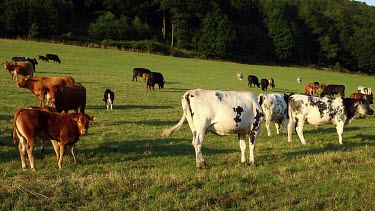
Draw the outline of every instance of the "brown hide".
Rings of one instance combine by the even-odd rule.
[[[51,86],[58,85],[62,85],[74,83],[74,79],[73,78],[69,76],[59,77],[44,77],[39,76],[35,77],[21,77],[16,84],[19,87],[24,88],[28,88],[34,95],[40,99],[40,106],[44,106],[44,98],[46,94],[49,90]]]
[[[65,111],[65,113],[68,113],[68,110],[73,110],[77,113],[78,113],[78,109],[80,106],[80,113],[84,113],[85,108],[86,104],[86,91],[85,87],[80,84],[68,84],[64,85],[59,85],[53,86],[51,87],[49,93],[51,98],[50,100],[53,108],[54,107],[59,112]]]
[[[313,82],[309,82],[311,83],[307,83],[305,86],[305,87],[304,91],[305,90],[304,94],[312,95],[313,96],[317,95],[318,90],[320,90],[320,89],[319,85]]]
[[[355,99],[359,99],[366,98],[370,104],[373,104],[373,94],[368,95],[361,93],[352,93],[349,98]]]
[[[8,70],[12,77],[12,80],[17,80],[18,76],[18,75],[29,76],[27,75],[33,76],[33,64],[29,62],[3,62],[4,68]]]
[[[94,120],[96,117],[91,117],[85,114],[73,114],[75,113],[67,114],[53,113],[39,110],[29,109],[19,109],[16,113],[17,117],[15,120],[15,125],[18,136],[21,139],[19,143],[19,150],[23,169],[26,169],[26,150],[29,158],[31,169],[35,170],[35,166],[33,156],[33,150],[35,146],[35,141],[37,137],[43,140],[56,140],[59,144],[59,149],[58,166],[61,170],[64,152],[67,146],[68,145],[72,146],[79,140],[82,135],[87,133],[90,120]]]

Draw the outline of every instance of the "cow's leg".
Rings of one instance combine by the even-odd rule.
[[[110,107],[110,109],[113,110],[113,104],[111,102]]]
[[[258,138],[260,131],[260,129],[256,131],[251,131],[249,135],[249,146],[250,150],[249,155],[249,165],[251,166],[255,166],[255,157],[254,152],[256,144],[256,139]]]
[[[279,120],[275,120],[275,126],[277,135],[278,134],[280,134],[281,121]]]
[[[205,161],[204,160],[201,149],[202,144],[204,137],[204,131],[203,131],[196,133],[196,138],[194,142],[195,146],[194,144],[196,155],[196,167],[200,169],[203,168],[207,167],[207,165]]]
[[[339,138],[339,143],[342,144],[343,144],[342,139],[344,124],[344,122],[342,121],[338,121],[337,126],[336,124],[336,128]]]
[[[246,134],[238,134],[239,138],[239,143],[241,151],[241,163],[244,164],[246,163],[245,153],[246,151]]]
[[[20,156],[22,169],[26,169],[26,148],[27,140],[23,137],[19,135],[21,134],[18,134],[19,140],[18,148]]]
[[[267,133],[267,134],[270,138],[271,134],[270,128],[271,120],[267,117],[269,117],[271,116],[267,115],[266,123]]]
[[[283,118],[282,123],[283,127],[283,131],[284,135],[287,134],[287,118]]]
[[[59,161],[60,153],[59,145],[57,141],[55,140],[51,140],[51,142],[53,146],[56,156],[57,161]]]
[[[26,148],[30,164],[30,167],[32,171],[35,171],[35,164],[33,155],[33,151],[35,146],[35,138],[30,138],[29,137],[27,146]]]
[[[65,143],[64,145],[61,145],[60,143],[60,150],[58,164],[59,169],[62,169],[63,158],[66,147]]]
[[[304,122],[303,120],[298,120],[297,124],[296,131],[300,139],[302,144],[306,144],[306,142],[304,138],[303,132]]]
[[[294,122],[294,118],[292,117],[289,118],[288,129],[288,142],[292,142],[292,136],[295,126],[296,123]]]
[[[81,163],[80,162],[77,157],[76,149],[74,145],[68,145],[69,150],[70,150],[73,157],[75,163],[77,164]]]

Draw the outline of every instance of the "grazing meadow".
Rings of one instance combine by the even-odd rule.
[[[39,101],[28,89],[16,87],[7,70],[1,68],[0,81],[0,210],[75,210],[79,209],[102,210],[269,210],[375,210],[375,131],[375,117],[357,118],[344,128],[343,145],[339,145],[335,125],[317,127],[306,124],[304,132],[307,145],[302,145],[296,133],[293,134],[293,142],[288,144],[286,135],[277,135],[273,124],[271,128],[272,137],[268,137],[264,124],[256,144],[255,155],[256,167],[240,164],[240,148],[236,135],[220,137],[212,134],[206,134],[202,150],[209,169],[196,169],[194,148],[191,144],[192,134],[186,121],[179,131],[170,137],[161,137],[162,130],[176,125],[182,116],[181,97],[185,91],[197,88],[242,91],[249,91],[255,93],[302,93],[306,83],[316,81],[328,84],[342,84],[346,86],[346,97],[356,91],[358,85],[375,87],[375,77],[303,68],[239,64],[228,62],[180,58],[99,48],[91,48],[29,41],[0,39],[0,61],[10,61],[13,56],[35,57],[49,53],[59,55],[61,63],[38,61],[35,76],[70,76],[87,88],[87,114],[98,117],[90,125],[89,131],[76,145],[81,164],[75,164],[69,151],[64,156],[63,170],[58,170],[55,154],[51,143],[47,141],[44,155],[37,147],[34,151],[36,171],[22,170],[17,146],[12,142],[13,116],[18,107],[39,106]],[[132,82],[132,71],[134,67],[143,67],[163,74],[166,82],[164,88],[160,90],[155,85],[155,91],[146,92],[146,83],[140,80]],[[256,75],[259,79],[272,77],[275,81],[275,89],[262,92],[260,88],[248,88],[246,79],[249,74]],[[114,111],[107,110],[103,100],[103,93],[108,87],[115,92]],[[243,72],[245,80],[239,81],[236,77],[236,72]],[[296,79],[299,75],[303,78],[302,84],[298,84]]]

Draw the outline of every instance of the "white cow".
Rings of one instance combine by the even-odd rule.
[[[372,88],[362,86],[358,86],[357,90],[358,92],[359,93],[360,93],[368,95],[372,94]]]
[[[302,83],[302,79],[299,75],[297,78],[297,81],[300,85]]]
[[[237,79],[242,81],[243,79],[243,74],[244,73],[240,72],[238,73],[237,74]]]
[[[254,152],[256,140],[260,133],[261,122],[263,121],[263,114],[255,94],[248,92],[240,92],[228,91],[195,89],[187,91],[182,97],[183,116],[177,125],[163,131],[163,135],[168,136],[179,130],[186,118],[187,120],[192,132],[193,138],[192,143],[195,149],[196,155],[196,164],[197,168],[202,168],[206,167],[206,163],[202,155],[201,148],[204,139],[204,135],[208,132],[210,132],[221,136],[233,134],[238,134],[241,151],[241,163],[246,163],[245,155],[246,145],[245,141],[247,133],[249,135],[250,155],[250,165],[255,165]]]
[[[292,142],[292,135],[294,127],[303,145],[306,144],[303,134],[303,128],[305,121],[313,125],[318,126],[328,124],[336,125],[337,132],[339,137],[339,143],[342,144],[342,137],[344,125],[349,124],[356,114],[358,113],[362,115],[372,115],[374,112],[365,98],[361,99],[339,98],[318,97],[302,95],[292,95],[289,100],[289,107],[288,142]]]
[[[268,136],[271,136],[270,126],[271,120],[275,123],[277,134],[279,134],[281,125],[283,125],[283,131],[285,135],[287,132],[287,126],[288,112],[287,101],[289,96],[287,95],[280,94],[276,93],[271,93],[273,94],[262,94],[258,95],[258,99],[259,103],[260,104],[264,114],[264,119],[266,123],[266,125]]]

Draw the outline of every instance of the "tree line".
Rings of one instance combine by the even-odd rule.
[[[5,38],[24,37],[31,39],[39,39],[44,38],[51,39],[70,40],[82,42],[96,42],[135,48],[146,45],[151,47],[156,51],[172,51],[177,49],[181,51],[192,52],[202,58],[219,59],[249,63],[254,63],[310,66],[319,68],[323,67],[341,71],[348,71],[375,74],[375,7],[368,6],[364,3],[348,0],[120,0],[84,0],[80,1],[66,0],[5,0],[0,6],[0,36]]]

